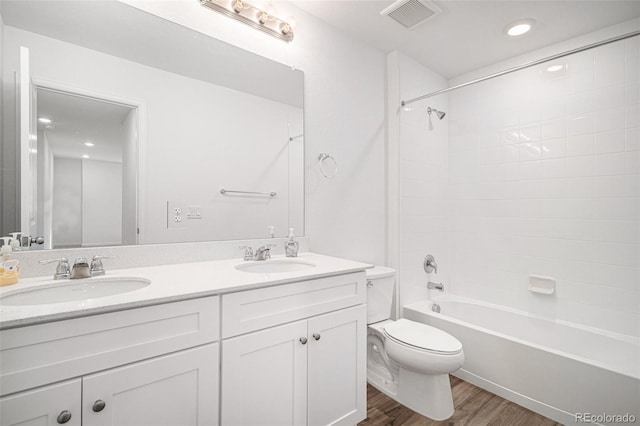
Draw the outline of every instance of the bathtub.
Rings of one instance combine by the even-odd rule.
[[[552,321],[531,316],[525,312],[449,295],[441,295],[433,300],[406,305],[403,310],[405,318],[435,326],[455,336],[462,342],[465,355],[465,364],[453,375],[563,424],[616,424],[625,423],[640,424],[640,339],[611,333],[561,321]],[[440,313],[432,312],[434,302],[440,306]]]

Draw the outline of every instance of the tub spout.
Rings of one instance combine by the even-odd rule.
[[[428,289],[434,289],[440,291],[444,291],[444,285],[441,283],[436,283],[429,281],[428,284]]]

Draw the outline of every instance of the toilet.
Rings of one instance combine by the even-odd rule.
[[[460,368],[465,360],[461,342],[446,332],[428,325],[404,319],[394,321],[390,319],[394,296],[395,270],[385,267],[377,266],[367,271],[367,321],[368,325],[367,344],[367,379],[370,384],[402,404],[427,417],[437,420],[447,419],[453,414],[454,410],[449,374]]]

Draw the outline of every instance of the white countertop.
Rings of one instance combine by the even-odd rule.
[[[373,266],[368,264],[311,253],[302,253],[296,258],[288,258],[313,263],[315,267],[300,271],[281,273],[253,273],[236,270],[234,266],[245,263],[240,259],[232,259],[113,270],[107,270],[106,276],[74,280],[51,280],[52,276],[24,279],[13,285],[0,287],[0,298],[13,293],[38,287],[83,282],[110,277],[137,277],[149,279],[152,283],[146,287],[130,292],[109,296],[77,301],[36,305],[4,305],[0,299],[0,329],[29,325],[157,304],[227,293],[347,273],[362,271]],[[282,256],[273,256],[273,259],[286,259]]]

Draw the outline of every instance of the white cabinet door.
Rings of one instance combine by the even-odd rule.
[[[81,379],[76,379],[54,385],[45,386],[6,397],[0,398],[0,425],[5,426],[19,425],[24,426],[52,426],[62,424],[69,426],[81,426]]]
[[[309,343],[308,348],[308,426],[330,425],[353,425],[366,418],[366,305],[359,306],[312,318],[308,322]]]
[[[219,353],[218,344],[214,343],[113,369],[84,377],[82,382],[83,392],[83,426],[145,426],[206,426],[218,424],[218,391]]]
[[[222,342],[222,360],[221,424],[225,426],[282,426],[306,424],[307,371],[307,321],[300,321],[229,339]]]

